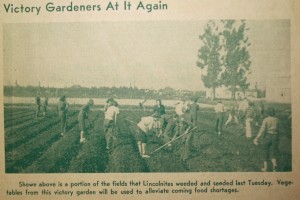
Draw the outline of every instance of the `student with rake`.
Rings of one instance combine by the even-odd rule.
[[[142,117],[139,123],[137,124],[138,128],[136,134],[136,138],[139,151],[140,155],[144,158],[149,158],[150,156],[146,154],[147,144],[147,134],[154,129],[154,126],[158,119],[158,117],[156,113],[155,112],[152,116]]]

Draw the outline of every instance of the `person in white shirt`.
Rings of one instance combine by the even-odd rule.
[[[105,103],[103,110],[104,108],[104,112],[106,112],[109,106],[113,105],[112,104],[115,100],[112,98],[110,98],[106,100],[106,105]]]
[[[215,107],[216,119],[216,124],[215,128],[216,132],[220,135],[222,131],[223,121],[224,115],[223,117],[225,110],[225,108],[222,102],[220,100]]]
[[[153,116],[142,117],[140,121],[137,125],[139,128],[136,134],[136,138],[139,151],[140,155],[144,158],[149,158],[150,156],[146,154],[147,140],[147,134],[153,129],[155,124],[157,120],[157,118],[156,114],[151,115]]]
[[[180,128],[179,129],[181,133],[183,132],[186,127],[185,128],[186,124],[186,123],[183,122],[187,120],[183,118],[186,118],[187,116],[185,115],[189,115],[188,111],[189,105],[183,97],[181,100],[181,101],[176,104],[174,105],[176,105],[175,109],[175,113],[177,114],[179,118],[179,123],[180,121],[179,126]]]
[[[113,134],[115,130],[117,121],[117,117],[119,113],[118,103],[115,101],[111,101],[110,105],[107,109],[105,113],[104,127],[104,131],[106,139],[106,149],[110,149],[112,146]]]
[[[175,104],[176,106],[175,105],[175,110],[176,114],[180,117],[182,117],[185,112],[186,112],[187,108],[187,107],[186,103],[184,99],[181,100],[181,101]]]

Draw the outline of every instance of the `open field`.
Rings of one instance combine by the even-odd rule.
[[[79,144],[79,130],[77,118],[78,107],[71,107],[68,116],[68,131],[64,136],[60,136],[60,122],[54,108],[51,107],[46,117],[41,117],[36,120],[33,106],[19,106],[5,105],[4,118],[5,163],[6,173],[96,173],[119,172],[123,173],[132,172],[253,172],[260,171],[262,162],[260,154],[261,147],[253,145],[252,140],[246,138],[244,129],[237,125],[228,126],[220,136],[214,132],[214,123],[215,115],[212,109],[207,108],[200,111],[198,121],[198,129],[193,132],[192,150],[189,159],[184,161],[180,159],[184,148],[182,141],[178,140],[172,145],[172,149],[163,149],[153,154],[147,159],[140,158],[135,139],[135,125],[124,119],[129,119],[137,123],[142,116],[150,115],[149,111],[144,112],[134,108],[121,109],[118,125],[119,129],[114,140],[114,148],[109,151],[105,150],[105,138],[102,128],[104,117],[103,111],[96,107],[90,114],[90,119],[94,125],[86,135],[87,143]],[[280,137],[278,163],[278,171],[292,171],[291,134],[291,120],[285,111],[287,107],[277,106],[277,116],[280,120],[280,127],[279,131]],[[162,140],[153,134],[148,137],[148,152],[151,152],[163,144]],[[258,127],[254,127],[254,134],[258,133]]]

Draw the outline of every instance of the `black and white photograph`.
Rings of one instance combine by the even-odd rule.
[[[3,81],[5,168],[5,174],[70,173],[135,173],[216,172],[292,172],[292,121],[291,58],[291,23],[289,19],[213,19],[205,20],[116,21],[84,22],[12,23],[3,24]]]

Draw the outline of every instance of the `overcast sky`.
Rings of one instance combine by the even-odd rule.
[[[5,24],[4,29],[4,85],[12,84],[17,80],[19,85],[38,85],[40,80],[42,86],[49,86],[62,87],[74,85],[102,87],[100,86],[129,86],[134,83],[138,88],[150,88],[157,89],[169,86],[176,89],[203,90],[204,86],[201,80],[201,71],[196,65],[198,49],[202,46],[199,37],[202,32],[207,21],[140,21],[138,22],[111,22],[24,24]],[[252,88],[257,81],[262,88],[267,77],[274,76],[274,72],[284,74],[290,74],[290,26],[288,20],[278,20],[274,21],[246,21],[249,29],[248,36],[251,43],[250,53],[252,64],[249,79]]]

